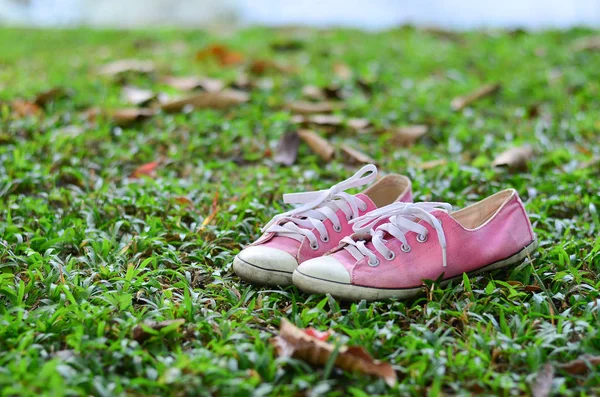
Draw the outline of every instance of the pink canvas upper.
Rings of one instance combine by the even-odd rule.
[[[503,200],[492,215],[484,212],[490,209],[480,203],[450,214],[442,210],[435,210],[430,213],[441,221],[447,244],[447,267],[442,266],[442,249],[436,236],[436,230],[425,221],[418,222],[426,227],[429,238],[424,242],[417,241],[417,234],[413,232],[406,233],[406,237],[411,248],[410,252],[402,252],[400,240],[392,238],[385,245],[396,254],[394,260],[387,260],[373,246],[371,242],[365,244],[379,259],[379,266],[369,266],[369,258],[365,257],[358,261],[346,250],[341,248],[331,254],[342,263],[351,276],[351,284],[376,288],[389,288],[398,289],[419,287],[425,279],[436,280],[443,274],[444,279],[452,278],[466,272],[471,272],[514,255],[531,243],[535,237],[523,205],[515,190],[509,189],[491,197],[498,196],[497,200]],[[465,215],[468,210],[470,217],[490,217],[479,226],[471,229],[464,226],[455,219],[460,217],[461,212]]]
[[[344,238],[353,234],[352,226],[341,209],[335,212],[341,224],[341,231],[336,232],[333,227],[333,223],[328,219],[324,220],[323,223],[330,237],[328,242],[318,241],[318,249],[314,250],[311,248],[308,239],[304,238],[301,242],[292,238],[276,235],[276,233],[265,233],[255,242],[251,245],[261,245],[267,247],[279,249],[289,253],[294,256],[299,263],[321,256],[339,245],[340,241]],[[364,193],[354,195],[366,204],[366,210],[359,212],[359,217],[377,208],[376,204]],[[397,199],[397,201],[406,202],[412,202],[412,193],[409,184],[403,193]],[[310,229],[318,236],[316,229]]]

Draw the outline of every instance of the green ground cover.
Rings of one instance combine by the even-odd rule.
[[[292,395],[461,394],[528,395],[546,363],[554,367],[553,391],[562,395],[592,395],[600,392],[600,371],[592,363],[579,372],[561,365],[584,355],[599,356],[600,188],[600,101],[600,51],[576,51],[576,40],[596,33],[583,30],[563,32],[469,32],[454,35],[405,28],[384,32],[249,29],[222,37],[191,31],[132,32],[0,30],[0,395]],[[349,176],[358,168],[339,156],[326,163],[302,145],[295,166],[276,165],[272,154],[281,135],[297,128],[283,103],[301,98],[304,85],[324,87],[333,83],[342,87],[344,108],[337,114],[371,120],[373,131],[360,134],[348,128],[315,127],[334,144],[346,143],[377,159],[381,171],[402,173],[412,177],[417,200],[447,201],[459,208],[509,186],[520,192],[540,240],[539,256],[513,269],[465,279],[444,288],[429,284],[423,296],[412,301],[346,304],[325,296],[308,296],[291,287],[279,290],[244,285],[231,271],[232,256],[259,235],[259,227],[280,211],[283,192],[320,189]],[[98,75],[97,68],[113,60],[132,57],[155,60],[156,71],[149,75],[126,75],[127,83],[157,92],[176,94],[160,77],[202,75],[233,82],[247,65],[220,66],[217,62],[196,59],[196,52],[213,42],[224,43],[248,59],[272,60],[296,71],[274,70],[257,79],[248,102],[228,109],[159,114],[143,122],[117,128],[110,119],[83,117],[86,108],[115,109],[124,106],[119,79]],[[268,340],[276,334],[282,316],[299,326],[334,330],[345,343],[363,346],[378,358],[389,360],[398,372],[399,383],[391,389],[380,379],[314,367],[294,359],[278,359]],[[530,143],[535,153],[528,170],[511,173],[491,168],[491,161],[505,149]],[[451,99],[496,81],[501,91],[458,112],[450,108]],[[16,110],[15,99],[29,100],[51,87],[64,87],[71,96],[50,101],[42,110]],[[430,130],[410,149],[394,144],[393,127],[426,124]],[[142,321],[185,320],[142,338],[132,332]],[[138,167],[158,160],[155,177],[129,178]],[[354,75],[345,79],[338,64],[346,65]]]

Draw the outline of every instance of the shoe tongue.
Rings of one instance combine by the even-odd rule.
[[[361,200],[367,204],[367,211],[371,211],[378,208],[376,204],[372,201],[370,197],[365,194],[361,193],[357,194],[356,193],[355,197]]]

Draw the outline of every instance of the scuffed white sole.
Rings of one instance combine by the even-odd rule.
[[[363,300],[370,301],[392,299],[407,299],[418,295],[423,292],[422,287],[399,289],[376,288],[360,286],[321,279],[304,274],[297,269],[293,274],[293,283],[301,290],[308,293],[324,294],[328,293],[337,298],[344,300],[356,301]],[[468,274],[474,275],[514,265],[522,262],[530,256],[537,248],[538,242],[536,238],[527,246],[517,253],[508,258],[501,260]],[[460,279],[462,275],[442,281],[440,285],[444,286],[454,280]]]
[[[265,269],[245,261],[237,256],[233,260],[233,270],[243,280],[254,284],[272,286],[287,286],[292,284],[292,272]]]

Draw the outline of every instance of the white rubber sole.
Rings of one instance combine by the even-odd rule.
[[[233,270],[243,280],[254,284],[270,286],[285,286],[292,285],[292,272],[281,271],[262,268],[256,265],[250,263],[236,256],[233,262]]]
[[[335,282],[306,275],[297,270],[293,274],[293,283],[301,290],[308,293],[323,294],[328,293],[337,298],[344,300],[356,301],[363,300],[372,301],[376,300],[397,299],[408,299],[423,293],[422,286],[411,288],[397,289],[377,288],[358,286],[350,284]],[[498,261],[468,274],[474,275],[522,263],[533,252],[537,249],[538,242],[535,238],[530,244],[517,253],[503,260]],[[457,279],[461,279],[461,275],[443,281],[439,284],[443,286]]]

